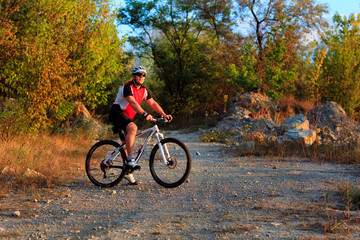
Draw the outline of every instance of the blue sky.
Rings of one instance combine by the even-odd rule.
[[[348,15],[353,13],[355,14],[360,13],[360,1],[358,0],[317,0],[316,3],[323,3],[327,4],[329,12],[327,17],[330,21],[335,13],[339,13],[341,15]],[[118,26],[119,36],[121,36],[127,32],[131,31],[130,27],[124,26]],[[122,0],[113,0],[114,3],[118,6],[122,6],[124,5],[124,1]]]
[[[360,1],[358,0],[319,0],[316,2],[320,3],[324,3],[328,5],[328,6],[329,13],[332,17],[336,12],[342,15],[348,15],[352,13],[360,13]]]
[[[360,1],[358,0],[318,0],[315,2],[320,3],[325,3],[328,5],[330,14],[331,16],[338,12],[338,13],[347,15],[353,13],[360,13]],[[113,0],[113,1],[116,5],[120,5],[120,6],[124,4],[124,0]]]

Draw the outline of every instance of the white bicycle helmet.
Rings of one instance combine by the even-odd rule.
[[[135,74],[139,72],[145,72],[146,74],[146,69],[143,67],[141,66],[137,66],[133,68],[132,73],[133,74]]]

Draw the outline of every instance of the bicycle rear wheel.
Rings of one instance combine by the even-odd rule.
[[[125,163],[123,159],[124,155],[126,157],[124,150],[122,148],[118,151],[115,150],[120,146],[117,142],[110,140],[104,140],[95,144],[89,151],[86,160],[85,166],[87,175],[90,180],[94,184],[99,187],[112,187],[119,183],[124,177],[125,173]],[[104,164],[104,160],[109,157],[108,166]]]
[[[167,188],[173,188],[178,186],[185,182],[190,172],[191,168],[191,157],[189,152],[187,148],[184,143],[177,139],[173,138],[166,138],[160,141],[162,146],[165,152],[165,145],[168,150],[170,157],[166,156],[167,158],[168,164],[164,164],[164,163],[159,146],[155,145],[151,153],[149,163],[150,171],[155,181],[160,185]]]

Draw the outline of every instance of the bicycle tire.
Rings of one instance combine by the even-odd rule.
[[[87,155],[85,167],[86,171],[88,177],[92,183],[99,187],[105,188],[109,188],[114,186],[118,184],[124,177],[126,171],[124,157],[126,158],[126,155],[124,149],[120,148],[120,153],[115,158],[111,159],[112,163],[109,167],[105,167],[102,163],[104,159],[108,157],[108,155],[121,145],[115,141],[109,140],[102,140],[91,147]]]
[[[191,169],[191,156],[185,144],[179,140],[174,138],[166,138],[160,141],[162,145],[166,144],[170,155],[169,164],[165,165],[162,158],[160,149],[158,145],[155,145],[151,153],[149,161],[149,165],[151,174],[155,181],[160,185],[166,188],[173,188],[177,187],[186,181]]]

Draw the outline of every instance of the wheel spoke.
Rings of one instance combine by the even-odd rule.
[[[123,179],[124,173],[124,169],[122,156],[120,152],[113,154],[115,149],[116,149],[120,146],[117,142],[109,140],[105,140],[96,144],[91,148],[87,157],[86,164],[86,171],[89,178],[96,186],[103,187],[111,187],[115,185]],[[111,166],[105,166],[104,159],[110,159],[106,162]]]
[[[170,156],[167,160],[169,164],[165,164],[162,158],[161,152],[158,146],[155,147],[152,153],[150,161],[150,166],[151,172],[155,180],[161,185],[165,187],[174,187],[178,186],[183,183],[186,179],[190,171],[191,164],[191,160],[190,155],[187,149],[184,144],[180,141],[176,139],[170,138],[162,140],[164,148],[166,147],[168,151]]]

